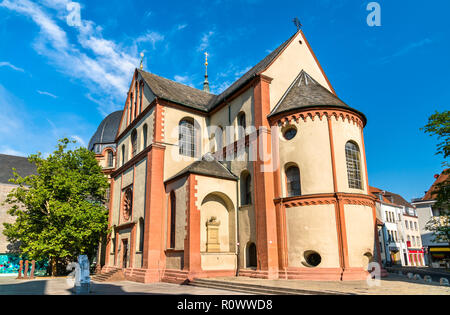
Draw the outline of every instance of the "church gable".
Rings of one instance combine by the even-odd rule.
[[[152,103],[155,98],[154,94],[139,71],[136,70],[132,80],[123,112],[120,125],[117,136],[119,136],[146,108]]]
[[[313,52],[302,31],[299,31],[290,41],[289,43],[261,74],[269,77],[273,79],[271,83],[270,94],[270,99],[271,109],[273,109],[302,70],[305,71],[321,85],[326,88],[332,93],[335,94],[335,92]]]

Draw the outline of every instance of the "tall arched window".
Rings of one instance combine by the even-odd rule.
[[[121,154],[121,165],[124,165],[125,163],[125,145],[122,145]]]
[[[170,208],[171,206],[170,213],[170,249],[174,249],[176,245],[175,230],[176,232],[176,196],[173,190],[170,194]]]
[[[356,143],[350,141],[346,144],[345,148],[347,168],[348,180],[349,188],[362,189],[361,170],[360,156],[360,152],[359,148]]]
[[[129,123],[133,122],[132,121],[133,115],[132,117],[133,111],[133,93],[132,91],[130,95],[129,106]]]
[[[137,112],[138,110],[138,104],[139,90],[138,83],[139,82],[135,81],[135,97],[134,104],[135,102],[134,106],[135,110],[134,111],[134,118],[136,118],[138,114]]]
[[[245,113],[240,113],[238,117],[238,140],[242,139],[245,137],[246,123],[246,117]]]
[[[299,196],[301,195],[301,191],[300,176],[299,168],[296,166],[291,166],[286,169],[285,174],[286,172],[287,191],[288,197]]]
[[[143,95],[144,85],[143,81],[140,82],[140,86],[139,93],[140,91],[139,104],[139,109],[140,107],[139,113],[143,112],[142,111],[143,101]]]
[[[194,121],[191,119],[185,119],[180,122],[179,127],[179,154],[190,157],[195,157],[195,134]]]
[[[131,136],[131,146],[132,152],[131,156],[134,157],[137,153],[137,134],[136,130],[133,130]]]
[[[107,154],[107,162],[108,168],[112,168],[114,165],[114,155],[112,151],[110,149]]]
[[[147,144],[148,132],[148,127],[146,123],[143,127],[143,149],[145,149],[147,147],[148,143]]]
[[[241,174],[241,203],[243,206],[252,204],[252,200],[251,181],[251,176],[249,172],[245,171]]]

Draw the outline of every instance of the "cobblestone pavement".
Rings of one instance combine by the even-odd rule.
[[[91,286],[92,295],[184,295],[230,295],[243,294],[234,292],[212,289],[178,285],[174,284],[164,283],[144,284],[126,281],[109,283],[99,283],[93,282]],[[9,277],[0,277],[0,295],[71,295],[72,292],[68,283],[65,278],[47,278],[31,280],[19,280]]]
[[[265,280],[241,277],[237,278],[233,277],[214,278],[217,280],[224,280],[232,282],[287,288],[297,289],[326,292],[365,295],[450,295],[450,287],[441,286],[434,282],[430,284],[421,281],[409,280],[408,277],[391,274],[386,278],[382,278],[379,286],[369,286],[366,281],[323,282],[292,280]]]

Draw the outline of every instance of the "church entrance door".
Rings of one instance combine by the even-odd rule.
[[[123,245],[122,264],[122,268],[127,268],[128,256],[128,240],[126,239],[124,240],[123,241]]]

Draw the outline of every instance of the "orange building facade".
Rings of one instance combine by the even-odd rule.
[[[114,169],[111,173],[110,215],[109,222],[112,232],[105,250],[104,272],[121,269],[129,280],[148,283],[161,281],[178,282],[200,278],[235,275],[271,279],[348,280],[366,279],[368,266],[377,253],[375,199],[369,191],[363,129],[366,123],[366,116],[339,100],[303,33],[299,31],[219,95],[195,89],[138,69],[134,73],[128,96],[115,136]]]

